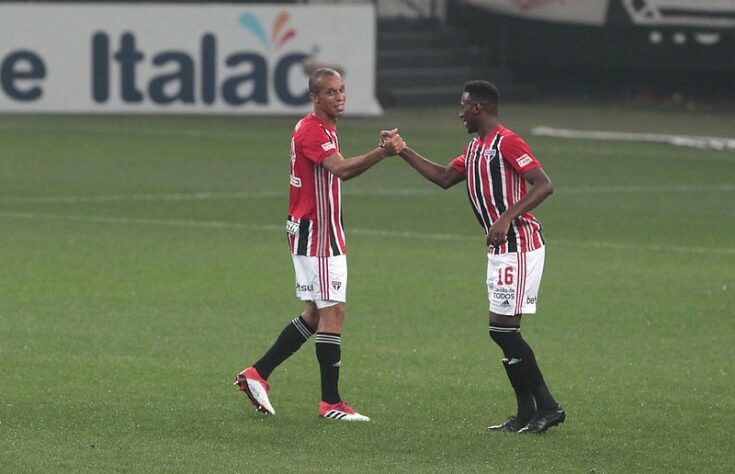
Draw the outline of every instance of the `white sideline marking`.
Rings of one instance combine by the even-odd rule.
[[[287,198],[289,193],[282,191],[259,191],[257,192],[208,192],[156,194],[110,195],[84,196],[40,196],[1,198],[0,203],[10,204],[15,203],[67,203],[100,202],[141,201],[184,201],[230,199],[271,198]],[[343,195],[365,196],[370,195],[403,196],[431,194],[438,191],[430,188],[376,188],[378,189],[350,190],[342,190]]]
[[[666,134],[618,132],[604,131],[587,131],[564,129],[542,126],[532,128],[532,135],[565,138],[622,141],[638,141],[660,143],[665,143],[702,149],[727,150],[735,150],[735,138],[678,135]],[[31,132],[35,131],[48,132],[90,132],[118,134],[128,134],[169,137],[248,139],[247,134],[239,131],[184,129],[169,128],[165,129],[138,127],[127,125],[77,124],[52,125],[48,124],[35,124],[31,126],[27,124],[5,123],[0,122],[0,130]]]
[[[731,138],[700,136],[674,135],[666,134],[642,133],[614,132],[610,131],[588,131],[564,129],[542,126],[532,128],[531,134],[538,136],[545,136],[559,138],[602,140],[638,142],[642,142],[665,143],[680,146],[692,147],[700,149],[721,150],[735,150],[735,138]]]
[[[184,201],[241,198],[257,198],[280,197],[286,195],[282,192],[265,192],[210,192],[155,194],[111,195],[83,196],[47,196],[4,198],[0,199],[0,203],[67,203],[100,202],[139,201]]]
[[[280,191],[262,191],[260,192],[210,192],[155,194],[78,196],[36,196],[0,198],[1,204],[65,203],[141,201],[187,201],[229,199],[274,198],[287,198],[287,193]],[[555,190],[555,194],[600,194],[633,193],[706,192],[730,192],[735,191],[735,183],[722,183],[709,185],[699,184],[669,185],[625,185],[603,186],[560,187]],[[366,196],[415,196],[437,194],[441,191],[433,188],[372,188],[374,189],[343,190],[343,195]]]
[[[215,221],[177,220],[95,216],[52,214],[21,212],[0,212],[1,217],[37,220],[48,220],[119,224],[150,225],[201,228],[224,229],[241,229],[285,233],[285,226],[279,225],[255,224]],[[715,248],[644,244],[636,244],[596,241],[558,241],[553,245],[580,247],[602,248],[628,250],[638,250],[683,253],[735,255],[735,248]],[[402,239],[448,241],[465,241],[480,242],[484,239],[479,235],[472,236],[459,234],[429,233],[406,231],[395,231],[357,228],[348,230],[349,234]]]
[[[106,133],[118,135],[141,135],[161,137],[219,138],[240,139],[248,139],[247,134],[243,132],[229,132],[221,130],[212,130],[180,129],[170,128],[166,129],[137,127],[132,127],[128,125],[60,125],[36,124],[29,127],[25,124],[4,123],[0,123],[0,130],[4,130],[24,132],[85,132]]]
[[[267,225],[225,222],[223,221],[205,221],[153,219],[141,218],[71,215],[41,213],[19,212],[0,212],[0,216],[11,218],[51,220],[70,221],[99,223],[122,224],[149,225],[157,225],[181,227],[198,227],[220,229],[231,229],[235,228],[240,229],[274,231],[285,232],[285,226]]]
[[[554,193],[563,194],[598,194],[609,193],[613,194],[618,193],[644,193],[695,192],[699,193],[704,192],[728,192],[735,191],[735,183],[707,184],[661,185],[624,185],[602,186],[562,187],[555,189]]]

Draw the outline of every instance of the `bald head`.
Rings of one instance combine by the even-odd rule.
[[[318,94],[320,90],[321,82],[321,78],[329,76],[337,76],[341,77],[340,73],[334,69],[328,68],[319,68],[313,72],[310,76],[308,85],[310,93]]]

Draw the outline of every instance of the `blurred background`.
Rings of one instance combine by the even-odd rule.
[[[39,18],[62,2],[0,2],[6,24],[0,30],[5,95],[0,94],[0,110],[83,111],[116,111],[114,92],[107,105],[78,106],[81,98],[89,98],[88,86],[80,97],[63,103],[51,97],[51,85],[44,90],[43,105],[7,98],[8,85],[14,81],[32,81],[43,74],[24,59],[10,56],[35,44],[42,49],[74,44],[69,34],[87,28],[90,35],[100,28],[137,32],[148,48],[185,46],[193,57],[199,55],[199,46],[175,38],[177,34],[196,39],[197,24],[167,22],[175,9],[200,8],[193,21],[214,18],[224,8],[241,8],[240,24],[221,20],[201,30],[216,35],[222,49],[236,45],[272,58],[275,49],[303,54],[304,74],[288,74],[292,90],[296,90],[313,66],[328,65],[349,69],[351,90],[373,90],[381,107],[454,105],[460,86],[470,78],[483,78],[496,83],[507,100],[534,100],[546,97],[581,97],[693,106],[698,104],[731,106],[735,101],[735,2],[728,0],[442,0],[334,0],[210,2],[222,5],[217,7],[203,0],[195,3],[173,2],[125,2],[63,3],[73,20],[56,28],[56,14],[45,25]],[[235,108],[217,109],[217,98],[208,101],[204,111],[188,102],[176,93],[176,77],[170,77],[162,89],[172,91],[166,108],[122,105],[122,111],[160,112],[301,113],[309,108],[304,99],[299,107],[262,106],[247,89],[258,87],[241,82],[241,99]],[[83,77],[89,69],[88,37],[79,39],[76,60],[63,49],[47,54],[64,62],[55,68],[52,58],[42,57],[46,82],[58,80],[58,71],[77,61],[69,76],[75,86],[89,84]],[[381,113],[375,104],[355,107],[349,112],[370,115]],[[155,20],[144,12],[156,5],[169,8]],[[153,65],[142,65],[137,73],[142,78],[153,76]],[[118,9],[116,14],[93,13],[99,4]],[[227,39],[238,27],[240,38]],[[198,81],[191,81],[192,90],[199,88]],[[69,33],[54,38],[55,31]],[[114,31],[109,43],[115,47]],[[143,49],[143,57],[153,55]]]
[[[497,83],[506,98],[537,98],[541,96],[578,96],[683,102],[702,101],[732,101],[735,96],[735,2],[723,0],[426,0],[377,1],[378,21],[378,92],[386,104],[406,102],[427,103],[445,99],[450,85],[460,82],[462,77],[489,77]],[[426,84],[425,90],[415,88],[410,92],[401,87],[407,84]]]

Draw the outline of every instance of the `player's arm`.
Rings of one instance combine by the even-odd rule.
[[[534,209],[550,195],[553,193],[553,187],[550,179],[541,166],[529,170],[523,174],[523,178],[531,185],[531,189],[527,192],[525,196],[507,209],[493,224],[488,234],[488,244],[498,245],[505,242],[511,222],[516,218]]]
[[[440,165],[425,158],[409,147],[405,147],[399,154],[405,161],[427,179],[431,181],[444,189],[451,187],[465,179],[465,175],[461,173],[450,164],[445,166]]]
[[[329,171],[343,180],[347,180],[359,175],[385,158],[399,153],[406,146],[400,136],[396,136],[379,147],[364,155],[350,158],[345,158],[338,152],[326,157],[321,161],[321,165]]]

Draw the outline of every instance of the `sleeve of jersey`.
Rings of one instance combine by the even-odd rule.
[[[329,136],[325,130],[320,127],[311,127],[306,130],[302,137],[302,152],[305,158],[319,165],[320,165],[323,159],[337,152],[337,147],[334,139]]]
[[[503,159],[515,169],[518,173],[523,174],[532,169],[541,166],[541,163],[533,156],[529,147],[521,138],[516,135],[512,135],[503,138],[500,144],[500,151]]]
[[[455,168],[456,170],[466,176],[466,154],[467,150],[465,149],[463,153],[459,156],[455,158],[450,162],[451,166]]]

